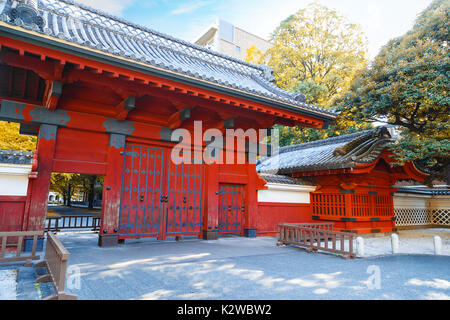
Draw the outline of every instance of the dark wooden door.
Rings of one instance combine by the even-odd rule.
[[[243,230],[243,216],[245,208],[244,207],[244,190],[243,186],[235,185],[229,185],[221,184],[219,187],[219,233],[232,233],[241,234]]]

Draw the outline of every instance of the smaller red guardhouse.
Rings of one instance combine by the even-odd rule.
[[[311,193],[311,221],[323,222],[334,222],[336,230],[362,234],[367,233],[395,232],[395,224],[393,195],[396,190],[393,186],[400,180],[414,180],[423,182],[428,175],[420,170],[410,161],[401,166],[393,165],[395,161],[387,146],[394,142],[389,131],[385,126],[376,129],[297,145],[280,148],[279,154],[269,158],[262,159],[257,166],[257,170],[263,177],[268,174],[275,174],[287,176],[292,179],[307,179],[317,185],[316,190]],[[299,223],[310,221],[304,221],[299,217]],[[274,206],[272,212],[278,209]]]

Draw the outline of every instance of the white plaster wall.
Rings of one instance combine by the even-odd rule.
[[[239,28],[235,27],[235,39],[234,43],[242,49],[240,54],[235,53],[239,59],[244,60],[247,56],[247,52],[246,50],[254,45],[258,49],[263,53],[264,53],[274,45],[268,41],[264,39]]]
[[[430,205],[431,209],[445,209],[450,210],[450,196],[433,196],[432,200],[430,201]]]
[[[293,185],[273,184],[267,184],[268,190],[258,190],[258,202],[269,203],[301,203],[310,204],[310,192],[315,191],[316,187],[312,186],[297,186]]]
[[[0,196],[27,196],[28,181],[28,177],[31,172],[31,165],[0,164]]]
[[[407,194],[397,193],[394,197],[394,208],[408,208],[425,209],[429,208],[430,204],[431,196],[426,195],[414,194]]]

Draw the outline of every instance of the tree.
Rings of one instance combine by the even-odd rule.
[[[50,191],[52,191],[58,193],[62,198],[63,196],[63,201],[64,205],[68,205],[68,200],[69,194],[68,185],[72,182],[73,174],[55,173],[51,175]]]
[[[279,27],[273,32],[271,41],[275,45],[263,54],[253,46],[247,50],[247,61],[255,64],[266,63],[273,69],[277,85],[285,90],[304,93],[308,104],[328,108],[332,108],[335,99],[339,98],[348,89],[356,73],[367,65],[367,41],[360,26],[351,23],[337,12],[317,3],[312,3],[307,8],[300,10],[280,23]],[[302,143],[354,132],[370,128],[368,124],[360,123],[347,119],[339,119],[326,130],[319,130],[296,127],[292,128],[277,126],[280,131],[280,145],[284,146],[296,143]]]
[[[82,174],[74,174],[72,178],[73,185],[74,185],[76,190],[82,194],[87,195],[88,205],[88,209],[93,209],[94,200],[96,192],[101,192],[102,188],[100,186],[99,191],[95,186],[103,182],[103,176],[90,175]]]
[[[338,103],[342,116],[346,119],[371,123],[382,122],[397,126],[401,129],[401,139],[390,148],[395,152],[398,165],[407,161],[415,161],[432,173],[427,183],[437,178],[447,180],[449,174],[450,142],[450,126],[448,120],[450,111],[449,82],[450,70],[450,55],[448,39],[450,39],[450,25],[449,20],[450,4],[449,0],[435,0],[426,10],[419,15],[413,28],[403,36],[392,40],[383,48],[372,64],[358,74],[348,91]]]
[[[80,174],[53,173],[51,177],[51,181],[50,190],[59,194],[63,197],[64,205],[69,205],[68,199],[75,194],[87,196],[88,207],[92,210],[96,193],[102,193],[102,188],[103,176]],[[70,185],[71,193],[69,195],[69,183]]]
[[[263,55],[260,49],[259,49],[255,47],[257,46],[253,45],[247,49],[246,50],[247,55],[245,60],[250,63],[252,63],[258,65],[262,63],[263,63]]]
[[[287,127],[278,125],[274,127],[279,130],[279,143],[280,147],[303,143],[334,137],[342,135],[354,133],[365,130],[374,129],[373,125],[366,123],[350,121],[343,121],[338,117],[334,124],[330,125],[328,129],[324,130],[320,130],[298,127]]]
[[[32,136],[22,135],[19,134],[19,130],[20,126],[18,123],[11,123],[0,121],[0,149],[6,149],[26,151],[31,151],[35,150],[36,146],[36,138]]]
[[[334,99],[340,96],[349,86],[356,72],[367,64],[367,40],[362,31],[360,26],[349,22],[347,18],[337,12],[317,3],[312,3],[306,8],[299,11],[285,20],[276,28],[271,39],[274,46],[265,53],[260,61],[267,60],[269,66],[273,69],[277,85],[285,90],[305,93],[308,103],[323,107],[331,107]],[[253,61],[257,53],[251,51]]]

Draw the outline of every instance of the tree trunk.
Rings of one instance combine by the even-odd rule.
[[[446,183],[447,181],[447,186],[450,186],[450,165],[448,165],[446,169],[446,175],[447,179]]]
[[[71,207],[71,195],[72,191],[71,188],[71,184],[69,184],[68,187],[68,191],[67,202],[67,206],[70,207]]]
[[[90,178],[89,176],[90,188],[88,198],[88,207],[89,209],[93,209],[94,200],[95,194],[95,186],[96,176],[91,176]]]

